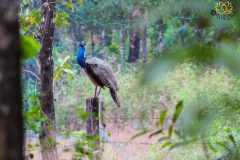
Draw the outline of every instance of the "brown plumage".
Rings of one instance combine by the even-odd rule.
[[[110,92],[111,95],[114,101],[117,105],[119,107],[121,106],[120,103],[119,99],[117,95],[118,88],[116,79],[110,65],[103,61],[103,60],[93,57],[95,58],[87,58],[85,61],[85,67],[84,69],[87,74],[94,85],[100,87],[104,89],[105,87],[109,88]]]

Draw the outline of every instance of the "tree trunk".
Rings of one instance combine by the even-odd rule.
[[[103,60],[106,60],[107,58],[107,56],[105,52],[103,51],[105,50],[101,50],[105,47],[106,43],[105,29],[101,29],[99,36],[100,44],[99,43],[99,48],[103,48],[99,51],[100,53],[99,54]]]
[[[108,29],[110,28],[106,28],[105,33],[106,45],[111,45],[112,43],[112,28]]]
[[[197,25],[196,24],[194,28],[195,30],[196,38],[198,41],[201,40],[202,36],[201,30],[199,26]]]
[[[92,28],[90,31],[91,43],[91,47],[92,53],[90,54],[94,54],[95,47],[94,38],[94,32]]]
[[[55,113],[53,99],[53,68],[54,66],[52,56],[52,46],[54,31],[55,23],[54,25],[55,10],[56,0],[42,0],[42,7],[43,13],[42,17],[43,21],[42,24],[42,47],[40,51],[39,56],[41,68],[40,79],[41,77],[41,113],[45,120],[41,122],[40,135],[40,140],[42,156],[43,160],[57,160],[58,158],[56,143],[56,126]],[[51,5],[47,3],[51,3]]]
[[[22,107],[21,93],[20,76],[20,46],[19,39],[18,16],[18,8],[19,8],[17,0],[1,0],[0,3],[0,60],[0,160],[23,160],[23,130]]]
[[[146,63],[147,61],[147,27],[145,26],[143,30],[142,37],[142,54],[143,62]]]
[[[181,26],[182,29],[180,31],[180,36],[182,44],[183,45],[188,45],[188,40],[189,42],[188,37],[188,26],[189,20],[185,19],[180,20],[183,22],[181,22],[182,28]],[[189,16],[186,12],[185,17]]]
[[[163,37],[163,30],[164,32],[163,27],[163,21],[161,18],[159,22],[159,26],[158,41],[158,51],[161,53],[162,52],[164,48]]]
[[[98,99],[100,98],[96,97],[91,97],[86,100],[86,110],[88,114],[89,115],[90,115],[87,121],[87,127],[86,125],[87,133],[87,134],[94,137],[95,138],[94,153],[94,160],[100,160],[100,141],[99,124],[99,119],[100,121],[99,114],[99,110],[103,104],[103,102]]]
[[[101,30],[100,39],[100,45],[103,46],[106,44],[105,34],[105,30],[103,29]]]
[[[129,34],[130,38],[130,42],[129,57],[129,61],[130,63],[137,62],[137,61],[139,58],[140,41],[139,31],[133,31],[133,29],[130,29]]]
[[[126,42],[126,30],[122,30],[121,33],[121,54],[122,68],[123,66],[126,61],[126,46],[125,48]]]

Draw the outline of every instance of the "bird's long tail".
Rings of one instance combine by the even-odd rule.
[[[110,87],[110,92],[112,97],[114,101],[120,109],[120,106],[121,108],[120,102],[115,89],[111,89]]]

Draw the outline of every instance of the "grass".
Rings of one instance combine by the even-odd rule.
[[[211,105],[220,105],[219,99],[226,95],[240,97],[240,88],[239,81],[225,69],[216,69],[208,67],[198,67],[191,63],[186,63],[178,66],[175,70],[164,75],[164,78],[158,78],[145,87],[139,82],[144,74],[143,67],[139,66],[132,67],[129,71],[116,73],[117,78],[120,90],[118,94],[121,100],[122,107],[119,111],[111,98],[108,90],[101,91],[101,98],[104,102],[106,110],[105,116],[114,117],[146,117],[141,120],[111,120],[106,122],[108,127],[107,132],[114,138],[120,138],[121,141],[128,141],[133,135],[146,128],[152,131],[156,130],[155,122],[149,121],[148,117],[158,117],[161,110],[167,108],[172,114],[175,105],[179,100],[183,100],[185,107],[191,107],[190,105],[193,100],[202,95],[207,96]],[[74,77],[62,77],[58,82],[54,90],[57,121],[57,125],[59,132],[69,138],[72,132],[76,130],[85,130],[85,120],[80,118],[81,113],[85,112],[85,102],[86,98],[93,96],[94,91],[94,87],[82,71],[77,71]],[[148,145],[144,146],[134,145],[104,144],[104,150],[103,155],[105,160],[156,160],[195,160],[204,159],[204,156],[201,143],[193,143],[193,144],[178,148],[170,152],[166,149],[162,149],[160,145]],[[216,123],[212,129],[211,133],[219,133],[222,123]],[[146,135],[135,141],[142,142],[149,141],[156,142],[157,138],[150,141]],[[217,134],[217,139],[221,139],[221,135]],[[212,139],[217,140],[214,134]],[[158,137],[164,136],[160,134]]]

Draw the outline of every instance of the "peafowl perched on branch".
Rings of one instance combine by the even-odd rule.
[[[99,96],[102,87],[104,89],[105,87],[109,89],[112,97],[117,106],[120,107],[120,102],[117,95],[118,88],[116,79],[110,65],[102,60],[98,58],[95,57],[85,58],[84,52],[85,54],[85,43],[83,42],[82,41],[79,45],[80,47],[77,54],[77,60],[78,64],[82,67],[88,76],[91,81],[95,86],[95,97]],[[100,87],[98,94],[97,92],[97,87]]]

